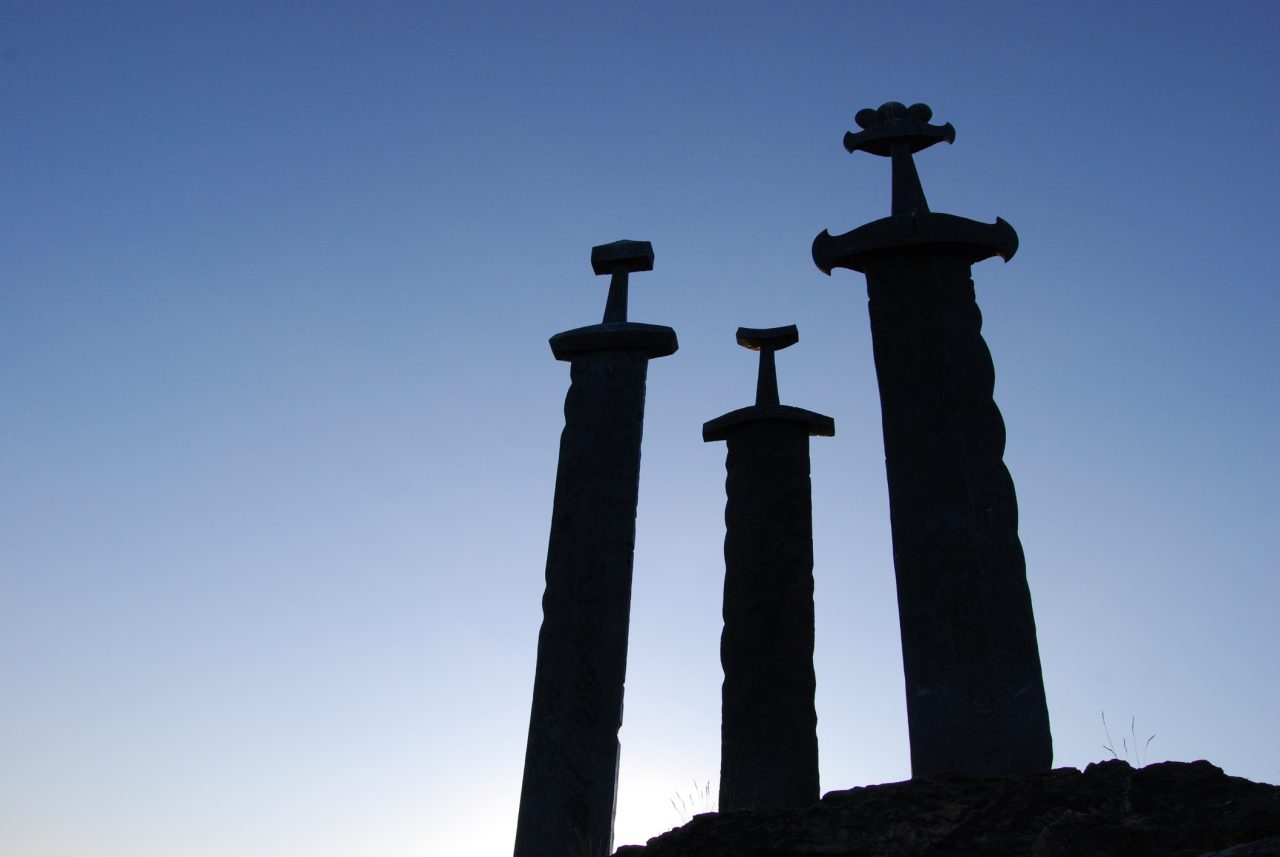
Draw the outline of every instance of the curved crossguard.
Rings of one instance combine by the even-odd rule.
[[[892,215],[929,212],[928,206],[913,159],[912,154],[942,141],[954,143],[955,129],[949,122],[941,126],[927,124],[932,117],[931,108],[921,102],[905,107],[901,102],[888,102],[877,109],[866,108],[855,114],[855,121],[864,131],[845,133],[844,146],[850,153],[861,151],[892,158]]]
[[[630,271],[653,271],[654,255],[652,245],[649,241],[621,240],[593,247],[590,261],[596,275],[612,274],[602,323],[627,322],[628,280]]]
[[[825,230],[813,239],[812,254],[816,266],[828,275],[835,266],[863,272],[884,252],[924,246],[934,247],[971,264],[997,255],[1008,262],[1018,248],[1017,234],[1008,223],[997,217],[994,225],[930,211],[913,160],[913,154],[941,141],[953,143],[956,133],[950,123],[941,126],[928,124],[933,112],[927,105],[918,103],[908,107],[898,102],[888,102],[879,108],[859,110],[854,119],[863,130],[845,134],[844,145],[849,152],[861,151],[892,158],[892,214],[835,237]]]
[[[779,405],[779,396],[774,352],[790,346],[798,342],[798,328],[794,325],[767,329],[755,329],[740,327],[736,334],[737,343],[746,348],[760,352],[756,400],[756,405]]]

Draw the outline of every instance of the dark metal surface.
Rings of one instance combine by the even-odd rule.
[[[1052,744],[1025,560],[1017,531],[1017,501],[1012,480],[1003,460],[1006,426],[993,400],[994,372],[969,271],[974,262],[997,255],[1007,260],[1017,249],[1017,234],[1003,219],[991,225],[929,211],[911,155],[934,143],[955,139],[951,126],[929,126],[930,108],[891,102],[876,110],[860,111],[855,121],[865,130],[845,136],[846,149],[892,157],[893,183],[892,215],[834,238],[825,231],[813,241],[814,262],[826,273],[843,266],[866,274],[874,355],[880,394],[913,771],[915,777],[949,773],[989,777],[1047,770],[1052,762]]]
[[[739,328],[737,343],[761,351],[756,404],[732,412],[703,425],[704,441],[727,441],[725,572],[721,658],[723,669],[720,811],[806,806],[819,799],[818,754],[815,711],[813,563],[809,436],[834,434],[831,417],[779,404],[773,352],[799,341],[796,326],[766,329]]]
[[[566,397],[546,567],[546,583],[514,857],[604,857],[611,852],[619,757],[618,734],[622,721],[641,448],[648,360],[676,351],[676,336],[669,327],[626,323],[622,321],[582,328],[553,336],[550,343],[557,359],[571,361],[571,385]],[[633,246],[606,259],[611,264],[643,271]]]

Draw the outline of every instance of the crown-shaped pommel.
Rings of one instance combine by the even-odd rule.
[[[907,107],[898,102],[889,102],[876,109],[862,109],[855,115],[855,122],[865,130],[857,133],[849,132],[844,136],[844,146],[851,153],[859,150],[892,158],[892,215],[924,214],[930,211],[914,163],[913,154],[940,141],[953,142],[955,134],[951,123],[941,126],[927,124],[933,113],[927,105],[920,103]]]
[[[652,271],[654,266],[654,254],[652,245],[649,241],[619,240],[614,242],[593,247],[591,257],[592,270],[598,275],[611,274],[611,282],[603,319],[603,323],[627,322],[628,285],[629,272]]]
[[[940,126],[927,124],[932,117],[932,109],[921,102],[908,107],[899,102],[889,102],[876,109],[866,108],[855,114],[855,121],[862,131],[846,133],[843,142],[848,152],[862,151],[881,156],[892,156],[894,144],[904,144],[907,151],[911,153],[920,151],[939,142],[953,143],[955,138],[955,128],[949,123]]]

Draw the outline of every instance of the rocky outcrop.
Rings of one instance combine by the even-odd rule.
[[[1136,770],[1120,760],[1091,764],[1083,772],[1069,767],[1021,777],[983,779],[940,777],[830,792],[815,805],[801,809],[699,815],[684,826],[637,846],[619,847],[614,857],[981,857],[1010,855],[1047,857],[1280,857],[1280,787],[1231,777],[1206,761],[1157,763]]]

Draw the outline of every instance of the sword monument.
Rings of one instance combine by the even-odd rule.
[[[867,280],[873,348],[880,393],[913,776],[953,773],[977,776],[1011,775],[1048,770],[1052,759],[1051,738],[1025,561],[1017,530],[1017,502],[1012,480],[1003,460],[1005,425],[993,400],[994,370],[971,280],[971,264],[997,255],[1007,261],[1017,249],[1017,234],[1003,219],[987,224],[929,211],[912,155],[940,141],[954,142],[954,127],[928,124],[933,112],[925,105],[891,102],[855,115],[861,132],[845,134],[844,147],[892,159],[892,215],[835,237],[824,231],[813,241],[812,258],[827,275],[837,267],[863,272]]]
[[[593,248],[592,263],[595,274],[612,274],[603,323],[556,334],[549,340],[555,358],[571,362],[571,385],[566,398],[548,551],[543,611],[514,853],[515,857],[605,857],[611,852],[619,755],[618,733],[622,720],[641,445],[648,360],[673,354],[679,346],[671,327],[627,322],[628,273],[652,270],[654,257],[650,242],[620,241]]]
[[[703,425],[703,441],[727,441],[725,567],[721,656],[724,675],[722,690],[722,736],[719,811],[797,807],[816,803],[820,797],[815,702],[812,514],[809,437],[834,435],[833,418],[798,408],[780,405],[774,353],[798,342],[798,329],[794,325],[769,329],[738,328],[737,343],[760,352],[756,404],[730,412]]]

